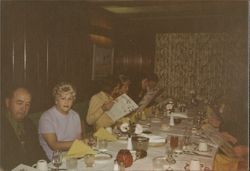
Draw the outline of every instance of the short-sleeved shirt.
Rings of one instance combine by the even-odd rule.
[[[39,138],[40,144],[43,148],[46,153],[46,154],[51,161],[53,151],[48,145],[44,138],[43,138],[42,134],[49,133],[55,133],[58,141],[72,141],[80,137],[82,132],[81,127],[81,123],[79,115],[74,111],[70,110],[67,115],[65,115],[61,113],[57,110],[55,106],[54,106],[42,114],[42,115],[39,121],[39,131],[38,129],[39,134]]]

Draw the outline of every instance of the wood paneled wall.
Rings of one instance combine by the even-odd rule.
[[[32,106],[34,110],[42,110],[53,104],[53,100],[51,94],[53,86],[60,81],[71,81],[77,88],[80,99],[84,98],[89,87],[86,83],[90,83],[92,55],[92,44],[89,39],[89,27],[88,20],[84,14],[84,8],[80,8],[77,4],[71,3],[61,3],[45,2],[41,3],[37,2],[32,3],[28,1],[16,2],[6,1],[2,3],[2,14],[1,18],[2,22],[1,27],[2,31],[1,50],[2,48],[1,59],[1,84],[2,100],[9,85],[13,83],[24,83],[31,87],[33,98],[33,104]]]
[[[1,99],[2,103],[9,86],[13,83],[23,83],[30,86],[33,96],[32,107],[31,112],[45,110],[53,104],[53,99],[51,93],[55,84],[61,81],[68,81],[73,83],[76,87],[78,91],[77,101],[81,101],[88,98],[96,89],[96,82],[91,82],[92,63],[93,43],[104,43],[91,39],[90,34],[99,34],[110,38],[115,49],[114,54],[115,59],[114,64],[114,74],[125,73],[134,77],[141,72],[147,70],[153,70],[154,44],[154,32],[152,32],[145,37],[146,33],[142,34],[136,34],[139,32],[134,32],[134,27],[128,29],[122,29],[126,24],[121,25],[117,24],[120,20],[111,16],[103,10],[98,10],[92,6],[85,5],[84,2],[54,1],[35,2],[29,1],[3,1],[1,4],[1,50]]]

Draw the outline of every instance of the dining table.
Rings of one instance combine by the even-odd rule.
[[[165,157],[167,156],[166,152],[167,147],[167,143],[170,143],[170,136],[176,136],[183,137],[188,136],[190,140],[188,143],[194,147],[191,151],[185,151],[185,150],[173,153],[173,157],[176,162],[173,164],[168,164],[166,161],[166,165],[163,170],[188,170],[187,167],[190,163],[191,160],[198,160],[201,164],[201,170],[213,170],[213,165],[214,159],[218,149],[218,145],[212,141],[200,130],[193,131],[193,117],[182,118],[180,123],[173,126],[169,126],[170,117],[166,116],[163,116],[156,118],[152,116],[146,120],[140,120],[136,122],[143,126],[144,132],[141,136],[146,135],[150,138],[150,136],[157,136],[166,139],[166,143],[161,143],[157,144],[149,142],[149,146],[147,150],[147,156],[141,159],[136,159],[130,167],[125,168],[126,171],[134,171],[138,170],[149,171],[155,170],[153,166],[153,159],[160,156]],[[77,164],[77,171],[108,170],[114,170],[114,162],[116,158],[118,151],[122,149],[127,149],[128,140],[124,139],[119,139],[116,141],[108,142],[107,150],[104,152],[112,156],[108,159],[102,160],[95,160],[93,167],[86,167],[84,161],[84,157],[78,159]],[[205,152],[199,152],[198,147],[200,142],[206,142],[208,145],[208,150]],[[60,169],[66,169],[66,160],[64,159]],[[52,163],[49,163],[49,167],[53,167]],[[163,129],[162,125],[168,125]]]

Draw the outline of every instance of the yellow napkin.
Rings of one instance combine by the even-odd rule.
[[[238,159],[235,158],[231,158],[226,156],[222,154],[216,154],[214,162],[214,166],[213,171],[237,171],[238,169]]]
[[[110,133],[105,129],[102,127],[103,128],[99,128],[97,132],[94,133],[94,136],[98,138],[96,139],[103,139],[109,141],[116,141],[117,139],[114,135]]]
[[[87,145],[81,141],[79,140],[75,140],[71,146],[66,156],[67,157],[74,157],[79,158],[77,157],[82,157],[87,154],[96,154],[96,152]]]

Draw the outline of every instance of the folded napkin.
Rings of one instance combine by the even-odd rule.
[[[98,139],[103,139],[109,141],[116,141],[117,139],[115,136],[102,127],[103,128],[99,128],[97,132],[94,133],[94,136]]]
[[[96,154],[96,152],[92,149],[91,148],[91,147],[87,145],[83,142],[79,140],[75,140],[71,146],[69,150],[66,155],[66,158],[74,157],[75,158],[82,157],[87,154]]]
[[[149,143],[165,143],[165,138],[157,135],[154,135],[150,134],[152,135],[146,134],[139,134],[144,137],[149,138]]]

